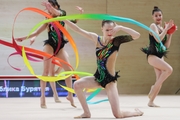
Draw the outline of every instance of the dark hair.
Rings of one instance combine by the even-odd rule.
[[[111,23],[115,24],[114,21],[110,20],[103,20],[102,23],[102,27],[103,27],[105,23]]]
[[[153,8],[152,13],[153,16],[154,12],[160,12],[158,11],[163,12],[156,6],[154,6],[154,10]]]
[[[59,10],[60,8],[60,6],[56,0],[49,0],[47,1],[53,5],[53,6],[57,6]]]

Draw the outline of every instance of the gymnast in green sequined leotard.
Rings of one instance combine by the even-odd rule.
[[[99,35],[93,32],[89,32],[83,29],[82,29],[75,24],[67,20],[65,21],[64,21],[68,27],[69,27],[76,32],[94,42],[94,43],[96,50],[97,65],[97,69],[94,75],[93,76],[89,76],[83,77],[78,80],[74,82],[74,89],[79,101],[80,101],[82,107],[84,111],[80,116],[74,117],[77,118],[90,118],[91,114],[86,101],[86,97],[84,93],[84,88],[90,89],[95,88],[104,88],[108,97],[109,103],[110,103],[113,114],[116,118],[121,118],[139,116],[143,115],[143,113],[139,109],[135,109],[135,111],[129,112],[125,112],[120,110],[119,105],[119,97],[117,87],[117,78],[118,76],[116,71],[115,73],[115,69],[117,57],[119,50],[120,44],[134,40],[139,38],[140,34],[136,31],[130,28],[119,25],[110,20],[103,20],[102,23],[102,33],[103,33],[102,37],[99,37]],[[129,35],[114,36],[119,31],[123,31]]]
[[[96,49],[97,65],[97,69],[95,75],[94,73],[95,79],[101,86],[105,88],[105,87],[108,83],[117,81],[117,77],[119,77],[118,74],[118,72],[115,73],[115,75],[111,75],[109,72],[109,71],[106,66],[106,64],[108,60],[108,59],[116,50],[118,53],[120,45],[120,44],[131,41],[134,39],[129,35],[121,35],[123,36],[118,36],[114,38],[110,41],[109,42],[106,46],[103,45],[100,40],[100,37],[98,37],[98,42],[100,43],[101,47],[97,47]]]
[[[60,50],[61,49],[63,48],[68,41],[66,39],[65,41],[64,34],[62,33],[63,32],[58,29],[58,31],[56,31],[52,23],[48,23],[48,39],[44,41],[44,45],[45,45],[49,44],[53,49],[55,54],[55,51],[57,54]],[[62,14],[59,16],[66,16],[66,11],[64,10],[59,9],[59,10]],[[65,24],[63,21],[59,21],[59,22],[64,28]],[[71,22],[75,23],[77,22],[76,18],[75,20],[71,20]],[[57,32],[59,32],[60,36],[59,35],[60,39],[61,40],[59,40]],[[58,44],[60,41],[60,46],[58,50]]]
[[[37,36],[41,33],[48,28],[48,41],[47,39],[44,43],[43,51],[53,56],[57,57],[62,60],[66,62],[68,64],[61,63],[62,66],[60,67],[55,71],[55,66],[52,62],[52,59],[48,58],[48,60],[46,56],[43,57],[43,70],[42,76],[55,76],[55,73],[59,73],[61,69],[61,67],[66,71],[71,71],[72,69],[72,67],[67,65],[67,64],[71,65],[70,64],[67,52],[65,51],[64,46],[67,41],[64,39],[62,31],[58,29],[58,30],[55,31],[56,26],[51,23],[45,23],[42,25],[27,38],[31,38],[31,41],[34,41]],[[49,1],[44,1],[40,4],[45,7],[48,13],[53,17],[63,16],[66,15],[66,12],[60,8],[60,6],[57,0],[47,0]],[[45,93],[46,81],[40,80],[41,91],[41,95],[40,102],[41,100],[40,107],[43,108],[47,108],[46,103],[45,97]],[[50,82],[51,87],[53,92],[54,101],[58,103],[59,102],[61,102],[58,97],[58,93],[56,89],[56,85],[55,82]],[[74,105],[73,94],[74,93],[68,92],[68,93],[66,99],[67,97],[67,99],[73,107],[77,107]],[[69,77],[65,79],[66,85],[67,87],[72,88],[72,78],[70,75]],[[22,41],[26,39],[27,37],[26,35],[25,37],[15,38],[15,40],[20,41]],[[83,13],[83,9],[82,8],[77,6],[77,10],[81,12],[79,13]],[[61,25],[64,26],[65,24],[64,22],[60,21]],[[58,41],[60,43],[60,47],[58,50]],[[60,39],[57,38],[59,38],[58,33],[60,33]]]
[[[160,44],[160,43],[155,40],[154,36],[153,36],[149,34],[149,38],[150,42],[148,47],[140,49],[146,54],[147,54],[147,58],[149,55],[154,55],[160,58],[163,58],[161,57],[166,56],[167,50],[168,49],[164,50],[163,49]],[[167,34],[162,41],[162,42],[164,45],[167,39]]]
[[[162,43],[166,48],[166,50],[164,50],[160,44],[160,42],[150,31],[149,36],[149,38],[150,42],[148,47],[140,49],[147,54],[147,60],[150,66],[151,65],[153,67],[156,77],[156,79],[154,85],[152,85],[148,96],[149,98],[148,106],[151,107],[159,107],[158,105],[154,104],[154,101],[160,90],[164,81],[172,74],[173,68],[164,60],[163,56],[167,57],[166,56],[167,50],[170,46],[171,42],[172,34],[166,34],[168,33],[167,31],[174,25],[173,20],[168,21],[163,27],[162,23],[163,15],[161,10],[160,10],[156,5],[152,11],[152,17],[154,21],[155,22],[151,23],[150,27],[159,37]],[[151,78],[150,79],[151,81]]]

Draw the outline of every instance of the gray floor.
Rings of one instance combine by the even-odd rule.
[[[63,97],[59,99],[63,102],[61,103],[54,103],[53,98],[49,97],[48,99],[47,97],[47,104],[48,108],[46,109],[41,109],[39,106],[39,102],[40,104],[39,98],[0,98],[0,120],[73,120],[73,117],[79,115],[83,112],[82,111],[81,107],[76,97],[75,98],[75,102],[78,107],[76,108],[72,108],[67,100]],[[160,108],[153,108],[147,107],[147,103],[148,99],[146,95],[120,95],[120,104],[121,110],[125,110],[132,111],[135,109],[133,108],[138,108],[145,113],[144,114],[144,115],[140,117],[126,118],[124,119],[131,120],[180,120],[180,96],[178,95],[174,96],[170,95],[159,95],[156,99],[155,103],[161,106]],[[97,104],[93,105],[89,105],[91,111],[92,117],[88,120],[111,120],[115,119],[111,112],[110,104],[107,102]],[[107,97],[105,96],[96,96],[96,97],[91,100],[95,101],[99,100],[104,99]]]

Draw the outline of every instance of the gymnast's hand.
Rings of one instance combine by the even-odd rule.
[[[15,41],[22,42],[24,39],[25,38],[14,38]]]
[[[34,43],[36,36],[34,36],[34,37],[30,39],[30,45],[32,45]]]
[[[171,20],[167,23],[166,21],[165,24],[165,29],[169,30],[174,24],[174,22],[175,21]]]
[[[115,22],[115,25],[111,32],[112,35],[114,36],[117,32],[121,30],[122,26],[121,25],[117,25]]]
[[[52,5],[48,2],[44,1],[40,4],[46,8],[44,9],[50,11],[52,7]]]
[[[76,8],[79,12],[80,10],[81,15],[84,11],[83,8],[82,8],[78,6],[76,6]]]
[[[41,4],[41,5],[46,7],[46,9],[50,7],[52,7],[52,6],[49,2],[45,1],[44,0]]]

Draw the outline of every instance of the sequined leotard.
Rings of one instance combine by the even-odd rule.
[[[58,47],[58,42],[59,42],[57,33],[56,32],[54,28],[51,23],[49,23],[48,28],[48,39],[43,42],[45,42],[44,45],[48,44],[53,48],[54,52],[55,53]],[[57,50],[57,54],[61,48],[62,49],[64,46],[68,41],[64,39],[64,36],[62,32],[58,29],[58,31],[60,34],[60,47],[58,51]],[[66,11],[62,10],[60,10],[62,14],[60,15],[62,16],[66,16]],[[65,24],[63,21],[60,21],[60,23],[64,28]],[[78,21],[74,20],[71,20],[71,22],[75,23]]]
[[[148,47],[140,49],[146,54],[147,54],[147,58],[149,55],[154,55],[160,58],[163,58],[161,57],[166,56],[167,50],[163,50],[161,46],[160,47],[160,43],[159,43],[155,40],[154,36],[153,36],[149,34],[149,38],[150,42]],[[166,35],[162,41],[163,45],[164,45],[167,39],[167,37]]]
[[[101,46],[102,46],[101,48],[99,47],[96,48],[97,64],[97,69],[94,75],[95,76],[95,80],[103,87],[105,88],[108,83],[117,81],[118,76],[118,72],[115,73],[115,76],[111,75],[108,70],[106,66],[107,62],[109,58],[114,52],[119,50],[120,44],[123,43],[128,42],[133,40],[131,36],[129,35],[121,35],[116,37],[110,41],[109,42],[106,46],[103,46],[101,42],[100,43],[100,39],[98,36],[98,40]]]

